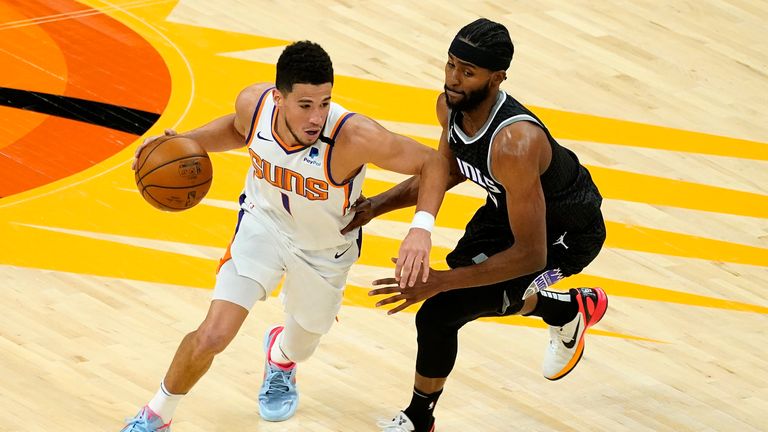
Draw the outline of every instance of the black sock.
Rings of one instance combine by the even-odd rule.
[[[545,290],[541,290],[537,295],[537,305],[535,309],[527,315],[540,316],[548,325],[555,326],[562,326],[571,321],[575,317],[578,312],[578,307],[573,294],[569,292],[564,293],[560,292]]]
[[[428,431],[434,420],[434,418],[432,414],[438,399],[443,391],[442,389],[436,392],[429,394],[425,394],[414,388],[412,399],[410,405],[403,411],[413,423],[417,432],[424,431]]]

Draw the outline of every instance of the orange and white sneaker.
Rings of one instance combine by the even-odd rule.
[[[608,304],[608,297],[602,288],[580,288],[569,290],[575,297],[578,307],[578,311],[574,319],[561,327],[549,326],[550,341],[545,353],[543,368],[543,376],[550,380],[557,380],[562,378],[575,368],[583,355],[584,347],[584,336],[587,329],[600,321],[605,314]]]

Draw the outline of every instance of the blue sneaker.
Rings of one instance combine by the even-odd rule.
[[[144,406],[135,417],[129,420],[126,425],[120,432],[171,432],[171,422],[164,424],[162,418],[152,411],[148,406]]]
[[[284,326],[275,326],[266,331],[264,343],[264,351],[266,355],[264,376],[264,380],[259,395],[259,401],[260,415],[264,420],[276,422],[286,420],[294,415],[298,404],[298,395],[296,385],[296,364],[286,367],[273,363],[268,356],[277,337],[283,330]]]

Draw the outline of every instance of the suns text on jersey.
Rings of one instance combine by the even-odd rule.
[[[311,177],[305,178],[302,174],[287,168],[277,166],[262,158],[250,148],[249,150],[252,164],[254,168],[254,176],[267,182],[274,186],[289,192],[293,192],[312,201],[323,201],[328,199],[329,184],[325,181]]]

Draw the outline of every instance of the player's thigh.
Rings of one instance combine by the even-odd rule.
[[[217,275],[212,297],[212,301],[224,301],[238,306],[247,312],[250,311],[256,302],[261,300],[265,300],[268,294],[268,289],[258,280],[271,281],[272,287],[278,283],[274,279],[275,269],[265,269],[260,273],[253,269],[249,272],[250,276],[244,276],[239,273],[233,260],[228,260],[221,266]]]
[[[282,296],[287,313],[291,314],[300,325],[309,332],[320,334],[324,334],[328,332],[334,322],[341,305],[347,277],[351,265],[355,260],[355,251],[344,255],[341,260],[333,257],[339,254],[336,249],[317,251],[302,251],[287,259],[286,277],[283,286]]]
[[[269,226],[267,222],[252,214],[246,212],[243,216],[230,246],[230,259],[222,264],[217,277],[216,285],[214,289],[214,299],[231,301],[249,310],[253,307],[256,301],[265,299],[278,285],[285,271],[286,266],[285,257],[288,253],[281,238]]]
[[[553,229],[552,238],[557,237],[557,241],[549,242],[547,255],[548,259],[547,268],[556,268],[561,270],[564,277],[579,273],[596,258],[603,246],[606,238],[606,229],[602,215],[598,212],[595,216],[593,221],[585,227],[578,230]]]

